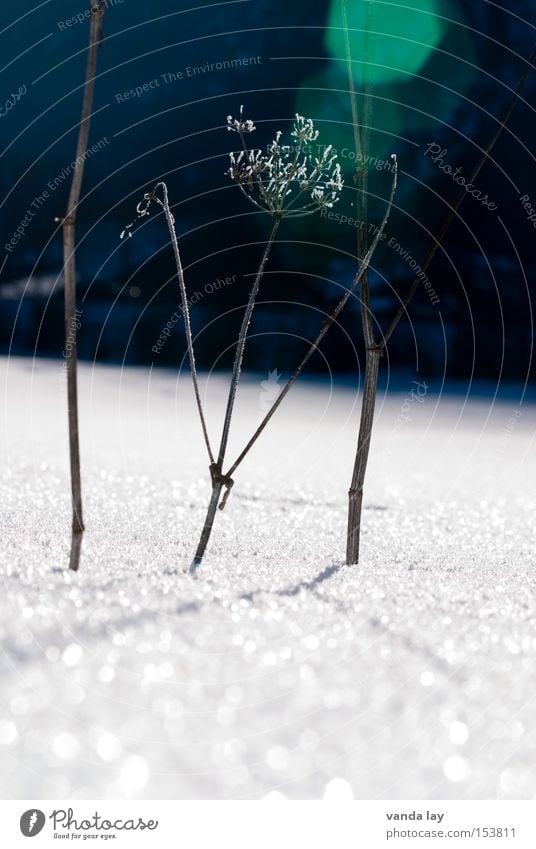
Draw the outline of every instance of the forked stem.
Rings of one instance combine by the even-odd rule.
[[[249,326],[262,279],[281,219],[279,215],[274,215],[268,239],[256,274],[249,295],[239,334],[235,356],[217,461],[211,464],[212,492],[202,532],[196,552],[190,568],[190,572],[195,572],[201,564],[212,532],[220,495],[224,485],[228,493],[234,483],[229,475],[224,475],[222,470],[226,452],[242,364]],[[225,497],[220,507],[225,506]]]
[[[324,337],[330,328],[337,320],[356,288],[362,281],[368,269],[373,256],[388,222],[397,186],[397,166],[395,157],[393,179],[389,201],[381,224],[365,257],[361,262],[353,281],[333,311],[325,320],[316,338],[310,345],[294,372],[244,448],[227,472],[227,476],[232,476],[254,445],[294,384],[298,379],[312,356],[318,349]]]

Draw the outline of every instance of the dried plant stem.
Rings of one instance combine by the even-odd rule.
[[[376,342],[370,302],[370,291],[367,274],[361,283],[361,314],[363,334],[366,347],[365,354],[365,370],[362,405],[357,447],[351,483],[348,493],[348,511],[346,564],[358,563],[363,492],[374,418],[374,413],[381,349]]]
[[[242,364],[247,335],[257,297],[267,261],[269,257],[281,219],[280,216],[274,215],[268,239],[255,277],[250,291],[240,330],[234,362],[217,461],[211,465],[212,487],[212,493],[203,529],[190,571],[195,572],[201,563],[210,538],[220,495],[223,487],[229,492],[233,484],[232,480],[229,475],[224,475],[222,470],[226,452]],[[226,496],[219,507],[224,508]]]
[[[361,288],[361,304],[362,322],[366,344],[367,336],[372,339],[365,352],[365,370],[362,405],[357,447],[351,483],[348,493],[348,513],[346,559],[348,565],[358,563],[363,492],[374,420],[374,414],[381,349],[374,341],[372,321],[369,298],[370,294],[367,280]]]
[[[357,450],[351,484],[348,495],[349,499],[347,537],[346,560],[347,564],[359,563],[360,532],[364,485],[374,418],[380,355],[380,349],[376,347],[367,351],[362,405]]]
[[[176,266],[184,320],[188,354],[195,396],[204,439],[211,465],[215,462],[210,442],[206,420],[201,398],[194,351],[189,311],[189,307],[186,289],[184,275],[175,226],[175,220],[170,208],[167,185],[163,182],[159,182],[154,188],[152,193],[148,196],[149,200],[153,200],[160,205],[164,212],[173,248]],[[162,189],[163,200],[158,197],[157,193],[158,189]]]
[[[367,284],[362,285],[361,307],[366,350],[366,361],[362,408],[358,438],[358,445],[349,496],[349,505],[346,560],[347,564],[357,564],[359,560],[361,521],[363,494],[374,416],[380,357],[385,349],[388,341],[404,314],[419,285],[420,278],[416,278],[413,282],[380,344],[376,343],[374,336],[373,318],[370,306],[370,292]],[[529,65],[519,82],[500,123],[474,168],[469,183],[473,183],[508,121],[519,96],[531,71],[536,51],[533,52],[529,60]],[[467,194],[464,187],[458,195],[455,202],[438,229],[432,245],[421,267],[426,272],[435,256],[457,214],[460,207]]]
[[[358,564],[363,493],[373,425],[381,349],[376,342],[370,299],[370,291],[367,274],[362,280],[360,304],[363,333],[366,348],[365,353],[365,369],[362,404],[357,446],[350,488],[348,492],[348,510],[346,560],[346,564]],[[364,198],[363,205],[366,210],[366,189],[367,183],[366,178],[360,183]],[[360,253],[364,248],[358,240],[358,249]]]
[[[77,374],[77,346],[76,273],[76,222],[89,135],[94,93],[98,49],[102,41],[102,22],[106,5],[90,2],[91,11],[88,53],[82,110],[75,163],[66,214],[62,221],[63,233],[64,268],[66,361],[68,399],[68,412],[73,542],[71,548],[70,568],[74,571],[78,571],[81,536],[84,531],[80,459]]]
[[[224,461],[236,397],[237,388],[239,380],[248,330],[259,289],[267,261],[269,257],[280,222],[280,217],[274,217],[267,242],[261,260],[260,264],[251,289],[240,330],[233,368],[219,451],[217,464],[220,471]]]
[[[191,572],[195,572],[202,562],[203,557],[211,535],[220,497],[223,487],[223,482],[215,480],[214,475],[212,478],[212,491],[207,513],[198,545],[194,559],[190,569]]]
[[[377,246],[380,241],[388,221],[397,186],[397,169],[395,164],[395,169],[389,202],[381,224],[376,233],[371,246],[361,263],[352,283],[343,296],[332,313],[326,318],[316,338],[310,345],[298,366],[283,388],[281,392],[261,422],[243,450],[226,473],[230,478],[245,458],[292,387],[299,377],[312,356],[318,349],[324,337],[330,328],[336,321],[352,295],[366,273]]]
[[[356,452],[350,488],[348,492],[348,511],[346,557],[347,564],[357,563],[359,558],[359,549],[363,491],[374,419],[374,414],[381,349],[377,346],[370,302],[370,293],[368,273],[364,274],[361,284],[361,319],[365,348],[365,372],[361,413]],[[351,49],[348,27],[347,2],[343,1],[344,26],[346,39],[346,53],[356,160],[368,154],[370,122],[372,107],[370,82],[365,83],[362,99],[362,120],[360,124],[353,73]],[[355,175],[356,181],[358,217],[366,226],[357,231],[357,247],[358,257],[366,254],[368,242],[368,172],[363,166]],[[372,16],[372,3],[367,8],[365,28],[369,32],[371,28]],[[369,51],[369,41],[366,37],[365,69],[368,69]]]

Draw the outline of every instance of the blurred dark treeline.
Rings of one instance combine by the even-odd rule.
[[[196,4],[158,0],[150,4],[111,0],[105,19],[106,39],[100,52],[95,107],[79,220],[80,356],[88,360],[174,366],[185,356],[182,322],[175,317],[178,295],[169,238],[161,214],[134,225],[132,238],[120,241],[121,229],[135,218],[137,203],[158,179],[168,181],[190,293],[200,367],[229,368],[233,354],[232,340],[270,221],[246,203],[226,176],[227,153],[238,141],[225,127],[227,114],[237,115],[241,104],[258,126],[253,144],[265,147],[278,129],[288,131],[296,110],[316,119],[320,140],[338,148],[347,186],[335,212],[352,219],[355,205],[347,67],[341,54],[336,1],[274,0]],[[390,188],[390,172],[380,164],[396,152],[400,168],[399,188],[387,235],[400,249],[384,243],[375,256],[371,273],[376,321],[385,329],[401,295],[412,280],[411,261],[421,262],[430,244],[430,236],[458,191],[455,182],[440,169],[441,160],[468,173],[492,134],[531,51],[536,19],[533,0],[514,4],[455,0],[404,4],[406,21],[397,22],[400,4],[376,1],[376,44],[367,64],[358,25],[364,0],[354,0],[353,49],[356,89],[372,84],[373,107],[370,119],[369,217],[379,223]],[[0,8],[2,59],[0,110],[1,273],[0,280],[0,352],[61,357],[63,348],[62,241],[54,219],[65,211],[80,114],[88,25],[85,0],[55,1],[39,5],[24,0]],[[534,74],[491,158],[480,173],[476,185],[498,208],[493,211],[469,196],[429,274],[436,301],[422,288],[389,345],[388,367],[416,367],[421,374],[520,380],[532,377],[534,229],[525,195],[536,209],[534,154]],[[318,216],[282,224],[252,325],[246,367],[256,370],[277,369],[287,374],[353,276],[356,250],[355,226]],[[313,370],[354,371],[362,352],[358,305],[355,301],[327,337]],[[434,13],[421,36],[413,21]],[[431,144],[444,153],[435,164],[426,152]],[[169,321],[171,337],[157,343]],[[399,36],[405,26],[411,31],[411,41]],[[407,51],[390,53],[391,42]]]

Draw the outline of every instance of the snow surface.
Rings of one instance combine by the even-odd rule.
[[[536,646],[534,525],[535,507],[534,405],[519,406],[519,396],[469,399],[428,387],[422,400],[403,401],[416,386],[411,376],[380,397],[369,470],[360,567],[342,567],[346,502],[358,417],[355,386],[304,381],[295,388],[237,476],[226,510],[219,514],[207,560],[195,579],[184,573],[197,540],[209,494],[207,464],[195,419],[189,378],[168,372],[81,366],[82,447],[87,531],[79,574],[68,573],[69,517],[64,381],[61,362],[2,360],[0,376],[3,397],[1,496],[1,622],[0,791],[5,798],[424,798],[536,798]],[[245,376],[229,454],[235,456],[275,391],[266,376]],[[213,375],[205,381],[212,438],[218,437],[227,379]]]

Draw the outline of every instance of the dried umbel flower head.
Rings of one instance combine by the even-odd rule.
[[[235,119],[230,115],[227,116],[227,128],[229,131],[236,132],[240,134],[250,133],[257,130],[252,120],[244,120],[243,115],[243,105],[240,106],[240,115],[239,119]]]
[[[293,144],[289,145],[281,144],[282,132],[278,131],[274,140],[268,146],[265,154],[261,149],[248,148],[244,137],[256,129],[252,121],[244,119],[242,106],[239,119],[227,118],[227,128],[241,136],[242,150],[230,153],[230,167],[227,172],[248,200],[258,208],[279,218],[303,216],[313,214],[323,207],[332,207],[339,199],[343,186],[341,169],[332,146],[311,145],[318,139],[319,133],[315,128],[312,120],[297,114],[291,133]]]

